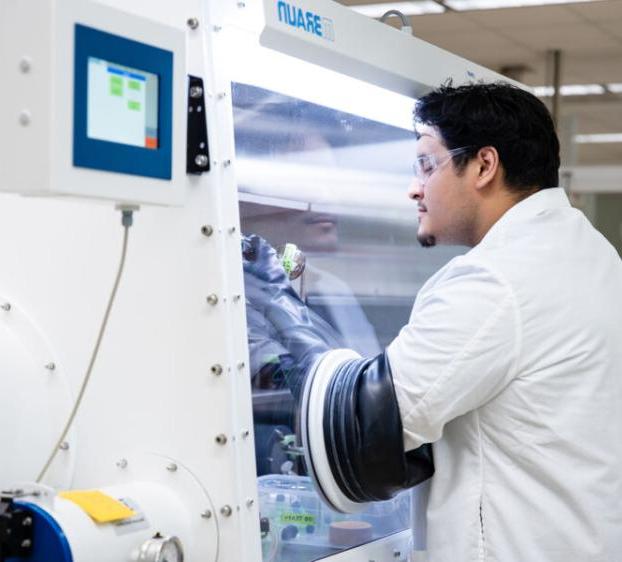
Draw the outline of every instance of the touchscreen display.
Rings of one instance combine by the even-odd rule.
[[[87,112],[87,134],[89,138],[151,149],[158,149],[158,75],[93,57],[88,57]]]

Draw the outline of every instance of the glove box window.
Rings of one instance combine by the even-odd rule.
[[[302,270],[290,281],[265,274],[266,286],[258,287],[245,278],[247,299],[256,306],[247,306],[257,465],[264,546],[264,560],[314,560],[397,531],[409,526],[409,502],[399,498],[370,506],[365,512],[349,517],[329,511],[315,494],[304,465],[296,418],[296,378],[305,376],[301,364],[288,359],[291,350],[270,317],[268,302],[279,290],[283,305],[297,309],[313,332],[330,347],[348,347],[366,356],[376,355],[395,337],[408,319],[416,293],[427,278],[463,249],[457,248],[421,248],[416,241],[416,205],[407,196],[415,138],[410,131],[252,86],[233,83],[237,176],[242,230],[250,253],[272,251],[272,259]]]

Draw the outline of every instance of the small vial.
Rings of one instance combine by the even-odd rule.
[[[301,276],[304,271],[306,263],[306,258],[303,252],[293,243],[286,243],[276,248],[277,258],[288,276],[290,280],[294,280]],[[244,236],[241,242],[242,248],[242,252],[244,259],[252,262],[257,259],[257,246],[258,239]]]
[[[303,252],[293,243],[287,243],[276,248],[278,258],[282,265],[290,280],[296,280],[304,271],[306,263],[306,258]]]

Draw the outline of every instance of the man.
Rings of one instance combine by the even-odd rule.
[[[417,101],[415,112],[417,143],[416,175],[409,194],[419,208],[418,240],[424,245],[463,244],[472,248],[436,273],[418,293],[410,320],[385,352],[374,359],[362,359],[345,350],[327,350],[306,324],[267,250],[258,264],[245,264],[249,280],[261,271],[268,286],[249,300],[276,326],[297,369],[291,385],[300,397],[310,469],[328,500],[343,510],[359,502],[386,497],[425,478],[430,472],[426,444],[432,443],[435,470],[427,509],[429,562],[612,562],[621,560],[622,544],[622,262],[613,248],[570,203],[558,183],[559,145],[550,116],[542,103],[531,94],[506,84],[472,84],[456,88],[444,86]]]

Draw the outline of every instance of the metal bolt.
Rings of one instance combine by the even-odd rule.
[[[201,228],[201,232],[204,236],[208,237],[212,235],[214,230],[212,226],[210,225],[203,225]]]
[[[213,364],[211,368],[211,372],[215,375],[219,376],[223,373],[223,369],[221,365],[219,364]]]
[[[240,2],[237,3],[237,7],[240,8],[245,8],[246,6],[245,2],[240,1]]]
[[[203,154],[199,154],[195,156],[195,164],[200,167],[207,167],[208,163],[208,157]]]
[[[19,68],[22,73],[28,73],[31,69],[32,65],[32,61],[28,56],[27,58],[26,56],[21,59],[19,64]]]
[[[239,294],[235,294],[233,297],[233,301],[236,302],[237,302],[241,299],[241,295]]]
[[[69,450],[70,447],[68,442],[66,441],[64,441],[59,445],[59,449],[65,451]]]
[[[26,126],[30,124],[31,120],[31,115],[29,111],[28,110],[24,110],[20,112],[19,118],[19,122],[22,126]]]
[[[53,371],[57,368],[56,367],[55,363],[51,362],[47,364],[46,363],[45,368],[48,370]]]
[[[245,362],[241,361],[237,363],[237,367],[240,371],[241,370],[245,367]]]
[[[7,302],[0,305],[0,306],[3,310],[7,311],[7,312],[11,310],[11,304]]]
[[[208,509],[206,509],[201,513],[201,517],[205,519],[208,519],[212,517],[212,511]]]
[[[177,471],[178,467],[175,463],[169,463],[166,467],[166,468],[169,472],[173,472]]]
[[[398,558],[401,557],[401,551],[397,549],[394,549],[393,554],[394,558]]]
[[[193,98],[200,98],[203,94],[203,89],[201,86],[195,85],[190,88],[189,93],[190,97]]]
[[[227,159],[223,161],[223,166],[225,167],[229,167],[231,164],[231,160],[229,159]]]
[[[188,18],[187,23],[188,27],[193,30],[196,30],[199,26],[199,22],[198,18],[194,17],[190,17],[192,18]]]
[[[217,444],[221,445],[225,445],[227,442],[227,436],[223,434],[218,434],[215,439]]]
[[[246,429],[242,431],[241,435],[243,439],[245,439],[249,437],[250,433],[248,429]]]
[[[250,498],[249,497],[246,501],[246,506],[247,508],[251,508],[254,504],[254,499]]]
[[[236,228],[237,227],[233,226],[228,229],[229,234],[234,234],[236,232]]]
[[[224,505],[220,510],[220,512],[223,516],[227,517],[231,516],[232,512],[232,510],[231,506],[227,505]]]
[[[24,539],[21,543],[21,545],[20,546],[25,549],[26,549],[30,548],[32,544],[31,540],[27,539]]]
[[[213,27],[213,31],[216,32],[220,32],[222,30],[222,26],[218,25],[214,25]]]
[[[31,526],[33,521],[31,517],[26,517],[22,522],[22,526],[26,527],[30,527]]]
[[[127,459],[123,458],[116,462],[116,466],[121,469],[125,469],[128,465],[128,463]]]
[[[217,304],[219,300],[217,295],[215,294],[210,294],[211,295],[208,295],[206,301],[207,299],[208,304],[212,305],[213,306]]]
[[[227,95],[226,92],[220,92],[217,94],[217,98],[220,99],[224,99],[226,96]]]

